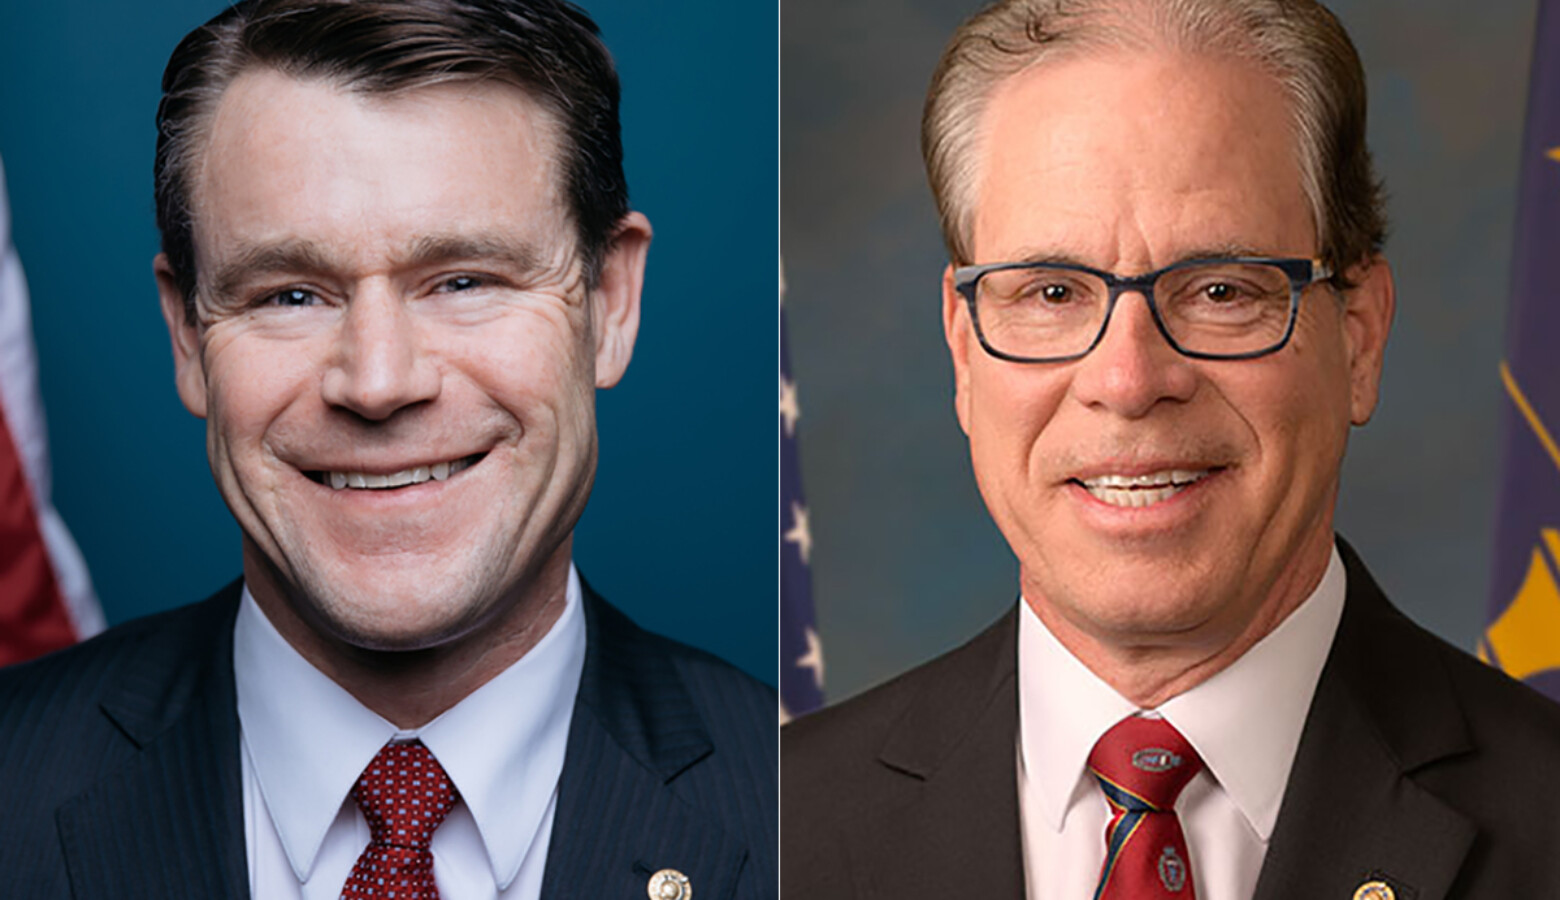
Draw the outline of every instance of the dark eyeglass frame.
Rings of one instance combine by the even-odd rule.
[[[1290,341],[1296,325],[1301,297],[1306,289],[1333,276],[1332,271],[1321,259],[1233,256],[1189,259],[1138,276],[1128,277],[1078,264],[1054,262],[1007,262],[956,267],[953,273],[954,287],[965,299],[977,337],[986,353],[996,358],[1019,363],[1045,363],[1073,361],[1086,356],[1100,343],[1110,322],[1118,298],[1124,293],[1139,293],[1144,297],[1158,331],[1176,352],[1189,358],[1215,360],[1236,360],[1258,358],[1281,350]],[[1290,283],[1290,304],[1288,322],[1282,336],[1270,346],[1256,350],[1230,354],[1193,351],[1181,346],[1167,328],[1153,293],[1153,285],[1164,274],[1181,269],[1218,264],[1260,264],[1272,266],[1284,272]],[[1106,310],[1099,330],[1085,349],[1075,354],[1046,357],[1028,357],[1009,354],[996,349],[988,341],[981,327],[976,301],[978,281],[987,273],[1020,269],[1052,269],[1078,272],[1096,276],[1106,284],[1108,293]]]

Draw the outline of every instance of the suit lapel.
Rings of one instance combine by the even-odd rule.
[[[684,796],[678,778],[714,751],[699,714],[670,659],[658,646],[661,639],[644,633],[587,587],[583,587],[588,635],[586,657],[571,726],[541,896],[546,900],[580,897],[643,897],[651,874],[668,867],[684,873],[700,900],[731,898],[748,852],[741,839],[703,818]]]
[[[856,887],[860,896],[890,900],[907,897],[973,897],[1018,900],[1023,897],[1023,868],[1017,798],[1016,739],[1017,717],[1016,656],[1017,614],[1011,613],[943,662],[942,669],[908,709],[883,746],[878,761],[905,780],[905,800],[875,816],[875,825],[847,838]]]
[[[188,629],[151,631],[124,680],[100,708],[131,746],[129,758],[86,791],[59,807],[56,818],[74,896],[78,900],[133,900],[137,898],[248,898],[248,885],[243,828],[239,735],[232,664],[232,635],[239,588],[236,583],[195,611]]]
[[[1433,646],[1388,603],[1352,550],[1339,542],[1348,571],[1348,595],[1342,620],[1317,688],[1254,900],[1305,900],[1352,897],[1358,886],[1373,879],[1388,882],[1401,900],[1437,900],[1446,896],[1474,839],[1475,826],[1414,781],[1415,772],[1471,750],[1471,742],[1455,694]]]

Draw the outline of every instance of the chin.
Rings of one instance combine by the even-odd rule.
[[[1205,629],[1229,603],[1220,599],[1229,596],[1225,592],[1208,585],[1171,585],[1161,572],[1157,579],[1146,579],[1137,574],[1119,573],[1066,592],[1070,616],[1090,631],[1119,640],[1136,636],[1169,636],[1191,634]]]
[[[365,582],[345,583],[319,583],[305,577],[299,602],[310,607],[309,612],[329,634],[344,642],[363,649],[389,651],[421,650],[446,644],[470,633],[493,603],[471,580],[452,577],[423,577],[413,580],[380,578]]]

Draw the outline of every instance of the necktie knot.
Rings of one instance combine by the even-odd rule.
[[[445,820],[459,796],[451,780],[429,750],[419,741],[387,743],[363,771],[351,793],[370,827],[370,843],[360,857],[341,895],[348,900],[374,900],[391,897],[418,900],[436,900],[437,892],[432,873],[431,841],[434,830]]]
[[[392,742],[385,745],[367,766],[353,789],[353,796],[369,824],[372,842],[417,850],[427,850],[431,843],[433,831],[447,816],[457,797],[454,785],[433,755],[419,740],[408,742]]]
[[[1202,769],[1202,762],[1190,743],[1166,720],[1130,716],[1109,729],[1097,742],[1088,758],[1088,765],[1112,804],[1127,810],[1171,811],[1182,789]]]
[[[1098,740],[1087,762],[1112,809],[1105,835],[1105,858],[1094,900],[1195,900],[1188,847],[1173,806],[1182,790],[1202,768],[1202,760],[1184,737],[1165,720],[1131,716],[1116,724]]]

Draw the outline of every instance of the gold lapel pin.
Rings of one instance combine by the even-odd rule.
[[[1394,891],[1386,882],[1379,880],[1371,880],[1360,885],[1353,895],[1353,900],[1396,900]]]
[[[682,872],[671,868],[665,868],[654,873],[650,878],[647,885],[647,892],[650,900],[692,900],[692,890],[690,881]],[[1390,891],[1383,900],[1392,900]]]

